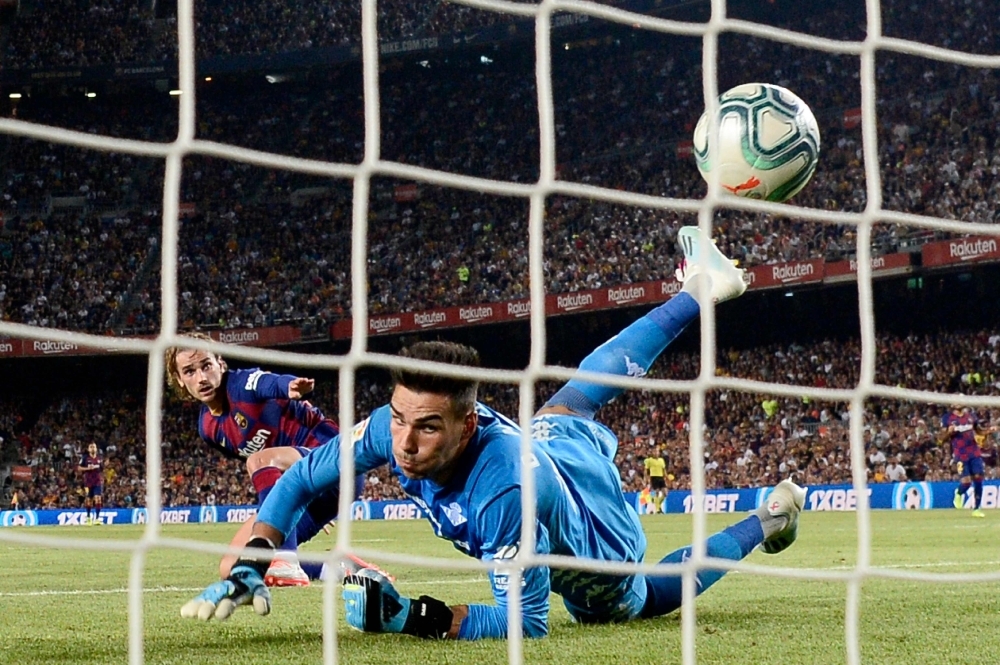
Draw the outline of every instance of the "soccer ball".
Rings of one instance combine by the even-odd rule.
[[[721,186],[734,195],[777,202],[786,201],[800,191],[810,179],[816,168],[820,146],[820,134],[815,117],[805,102],[789,90],[772,84],[750,83],[735,87],[721,95],[719,101],[719,174]],[[707,112],[701,116],[694,132],[693,149],[699,171],[707,182],[714,167],[709,161],[709,136],[711,125]]]

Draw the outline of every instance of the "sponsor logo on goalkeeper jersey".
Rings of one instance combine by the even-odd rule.
[[[445,312],[441,311],[433,311],[431,312],[419,312],[414,315],[414,323],[418,326],[424,328],[430,327],[447,322],[447,316]]]
[[[619,305],[634,302],[645,297],[645,288],[641,286],[629,286],[625,287],[612,288],[608,289],[607,296],[609,301]]]
[[[589,293],[575,293],[571,294],[557,296],[556,300],[557,308],[563,311],[571,311],[592,305],[593,303],[593,295]]]
[[[483,306],[463,307],[459,309],[459,317],[461,321],[472,323],[488,319],[493,317],[493,307],[484,305]]]
[[[442,505],[441,507],[442,511],[452,524],[454,526],[459,526],[467,522],[467,518],[462,513],[462,506],[456,502],[452,502],[451,504],[446,506]]]

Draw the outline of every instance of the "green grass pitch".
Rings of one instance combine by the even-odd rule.
[[[126,663],[128,659],[128,553],[27,546],[4,541],[0,532],[0,662],[21,665]],[[245,607],[227,623],[182,621],[178,608],[214,577],[216,557],[177,549],[155,549],[150,553],[144,581],[144,662],[187,665],[246,663],[322,663],[322,587],[274,590],[274,610],[269,617],[257,617]],[[847,590],[842,582],[795,580],[733,572],[698,599],[696,649],[700,663],[845,663],[844,620]],[[867,580],[862,588],[860,650],[865,663],[971,663],[1000,652],[1000,630],[992,629],[1000,610],[1000,582],[929,583],[895,580]],[[978,521],[965,512],[941,511],[872,512],[872,564],[897,569],[943,573],[992,573],[1000,567],[1000,511]],[[549,638],[525,642],[525,662],[565,664],[674,663],[681,661],[680,615],[614,626],[576,626],[554,597]],[[350,664],[389,663],[454,664],[507,663],[507,645],[502,640],[476,643],[428,642],[406,637],[360,633],[338,626],[340,662]],[[754,553],[749,560],[762,565],[845,570],[856,561],[855,514],[851,513],[805,513],[796,545],[778,556]],[[415,596],[425,592],[451,603],[490,601],[486,577],[474,571],[430,569],[393,564],[401,592]],[[366,550],[461,558],[448,544],[433,537],[426,522],[354,522],[354,535]],[[644,516],[651,560],[689,541],[691,518],[686,516]],[[133,540],[141,537],[141,527],[36,528],[24,533],[50,537]],[[236,525],[165,525],[164,536],[225,543]],[[714,531],[737,519],[737,515],[710,515],[709,528]],[[333,541],[325,535],[307,549],[321,551]]]

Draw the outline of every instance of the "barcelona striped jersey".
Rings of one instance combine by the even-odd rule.
[[[199,436],[230,458],[248,458],[255,453],[266,448],[293,446],[311,449],[323,445],[337,436],[339,428],[335,422],[325,416],[321,410],[304,400],[289,399],[288,386],[295,376],[274,374],[255,368],[243,370],[229,370],[224,374],[222,388],[226,394],[226,402],[221,415],[213,415],[207,406],[202,406],[199,422]]]

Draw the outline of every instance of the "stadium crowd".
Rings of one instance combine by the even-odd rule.
[[[849,409],[845,404],[719,390],[709,395],[706,414],[705,465],[708,488],[740,488],[772,485],[788,475],[806,485],[851,483],[848,425]],[[74,507],[80,504],[80,483],[75,468],[88,443],[96,441],[105,456],[105,505],[115,508],[145,505],[145,455],[144,401],[127,393],[110,391],[95,396],[58,398],[18,439],[21,461],[33,468],[34,479],[20,487],[23,507]],[[877,378],[882,383],[914,389],[989,395],[1000,395],[1000,334],[980,331],[901,337],[886,335],[879,339]],[[631,390],[600,411],[599,419],[614,430],[621,442],[617,460],[626,491],[643,489],[643,460],[657,451],[668,460],[668,488],[690,488],[688,395]],[[888,470],[898,464],[910,480],[946,480],[955,478],[950,449],[940,441],[940,418],[948,404],[933,405],[877,399],[866,406],[864,432],[870,483],[900,479]],[[165,409],[162,423],[162,489],[164,506],[251,504],[254,499],[242,461],[225,459],[196,438],[197,408],[172,401]],[[735,377],[813,387],[850,388],[857,383],[860,364],[860,342],[828,340],[806,345],[774,346],[721,352],[717,361],[718,372]],[[699,355],[687,353],[668,354],[655,365],[651,377],[692,380],[698,373]],[[381,380],[363,376],[356,397],[359,418],[384,402],[389,390]],[[517,413],[517,388],[490,384],[482,387],[481,400],[508,415]],[[383,469],[366,476],[365,499],[401,498],[399,484]],[[981,441],[988,477],[1000,477],[996,436]],[[320,384],[315,402],[336,413],[336,386]],[[1000,413],[979,412],[986,422],[996,422]],[[550,394],[552,386],[539,386],[540,396]]]
[[[176,59],[176,16],[155,11],[156,5],[123,0],[83,3],[78,0],[50,0],[28,5],[15,16],[2,63],[5,68],[82,67],[101,64],[142,63]],[[290,6],[272,1],[251,3],[244,0],[215,0],[195,5],[197,57],[270,54],[360,43],[360,6],[355,2],[320,2],[309,0]],[[880,3],[885,34],[952,48],[967,45],[969,52],[998,53],[997,18],[986,0],[952,0],[929,15],[925,3],[884,0]],[[474,31],[498,24],[512,25],[526,18],[439,1],[417,4],[396,0],[384,0],[377,5],[380,40],[395,40]],[[857,40],[863,39],[864,4],[839,3],[837,12],[842,21],[815,21],[811,16],[783,16],[782,21],[802,20],[792,28],[808,33]],[[608,0],[605,4],[641,12],[649,8],[683,20],[705,21],[708,6],[687,6],[675,12],[669,3],[632,0]],[[729,16],[770,21],[767,14],[733,3]]]
[[[0,147],[0,320],[97,333],[149,333],[159,328],[162,161],[5,136]],[[178,278],[181,327],[258,327],[292,322],[320,336],[331,322],[350,315],[350,184],[195,155],[185,160]],[[701,198],[705,188],[685,150],[702,103],[700,51],[690,38],[635,39],[617,34],[553,53],[559,178],[603,187],[678,198]],[[522,298],[527,288],[527,201],[376,177],[368,229],[370,312],[387,313]],[[1000,185],[1000,89],[990,72],[880,51],[877,72],[882,204],[889,209],[964,221],[995,222]],[[520,183],[538,178],[537,95],[532,58],[501,51],[491,62],[387,61],[380,77],[383,160]],[[360,162],[365,144],[360,78],[354,65],[328,69],[286,85],[198,89],[198,137],[283,154],[346,163]],[[758,486],[792,472],[805,483],[849,480],[844,406],[720,392],[710,397],[707,463],[710,486]],[[860,130],[842,117],[861,104],[856,59],[727,33],[720,38],[719,88],[761,79],[792,87],[820,115],[824,145],[817,175],[794,203],[819,210],[863,211],[867,202]],[[673,274],[676,233],[693,215],[554,195],[546,208],[546,289],[558,293],[650,280]],[[19,442],[36,478],[24,495],[29,505],[72,505],[78,496],[71,469],[81,448],[94,439],[108,457],[107,505],[143,505],[145,461],[141,402],[112,393],[83,400],[67,397],[47,410]],[[63,0],[37,4],[13,23],[1,65],[8,69],[119,63],[172,57],[172,28],[126,0],[85,4]],[[224,0],[197,5],[199,55],[249,55],[357,43],[358,3],[299,3],[295,7]],[[995,391],[996,338],[982,334],[881,339],[880,380],[891,385],[950,391]],[[76,104],[38,94],[11,107],[17,118],[97,134],[165,142],[177,136],[176,102],[138,85]],[[817,257],[839,259],[854,255],[854,227],[720,210],[715,221],[719,246],[746,266]],[[622,438],[622,477],[628,489],[640,488],[642,458],[660,448],[670,461],[674,488],[688,485],[686,397],[631,392],[601,414]],[[164,423],[164,504],[252,502],[241,463],[219,459],[193,438],[193,411],[170,404]],[[880,457],[899,457],[911,478],[948,477],[947,453],[936,442],[936,408],[875,401],[866,417],[875,481]],[[927,22],[928,4],[883,2],[885,34],[975,52],[1000,52],[996,15],[983,0],[951,0]],[[746,378],[846,387],[857,379],[858,343],[830,343],[720,355],[719,370]],[[422,4],[380,1],[382,35],[410,36],[473,29],[505,17],[444,2]],[[836,7],[804,19],[797,29],[837,39],[863,39],[863,26],[850,8]],[[934,235],[878,224],[873,235],[875,254],[906,250]],[[656,369],[659,376],[691,379],[696,373],[697,356],[677,355]],[[392,496],[399,491],[387,476],[371,476],[368,496]],[[483,399],[515,414],[515,394],[489,388]],[[996,474],[996,451],[987,441],[990,473]],[[385,387],[371,383],[369,409]]]
[[[156,160],[89,151],[24,139],[8,139],[2,196],[6,227],[5,246],[23,247],[40,278],[3,285],[3,318],[38,325],[45,321],[67,321],[67,328],[92,332],[146,333],[159,325],[158,214],[164,167]],[[225,160],[188,158],[181,196],[196,212],[181,225],[181,320],[186,326],[241,327],[294,322],[316,331],[349,313],[350,190],[346,183],[277,172]],[[572,56],[563,66],[577,73],[555,76],[561,176],[567,180],[680,198],[700,197],[705,189],[689,158],[676,153],[697,116],[700,68],[661,47],[628,48],[605,44]],[[526,290],[527,202],[422,184],[408,191],[399,180],[376,179],[369,233],[370,311],[386,313],[519,298]],[[1000,98],[996,82],[980,73],[894,55],[884,68],[880,128],[885,205],[891,209],[970,221],[994,222],[1000,170],[997,123]],[[388,160],[473,175],[523,182],[536,178],[535,85],[525,62],[507,67],[414,68],[383,75],[383,155]],[[545,241],[548,291],[565,292],[655,279],[673,272],[676,228],[695,219],[690,215],[559,196],[549,200]],[[347,162],[360,160],[363,139],[356,76],[338,69],[288,93],[277,89],[202,94],[198,134],[208,139],[299,156]],[[858,128],[841,127],[840,112],[859,103],[856,82],[835,56],[803,51],[790,61],[829,75],[811,78],[799,73],[752,72],[758,78],[801,83],[800,93],[826,115],[823,155],[815,179],[794,201],[806,207],[860,211],[867,203]],[[853,227],[720,211],[716,219],[720,246],[746,266],[816,257],[844,258],[854,253]],[[24,100],[20,118],[102,134],[166,141],[176,128],[175,107],[149,92],[122,108],[112,96],[73,106]],[[101,275],[83,288],[102,294],[108,309],[81,317],[58,311],[59,276],[79,269],[73,252],[50,251],[45,239],[69,225],[96,230],[106,240],[88,247],[88,260],[102,265],[150,268],[128,272],[133,278],[108,285]],[[875,253],[912,250],[915,234],[925,241],[929,234],[879,224],[874,233]],[[935,96],[908,95],[917,79],[947,82]],[[37,299],[47,298],[52,313],[38,315]],[[595,54],[601,66],[580,68]],[[13,261],[9,249],[0,260]]]

